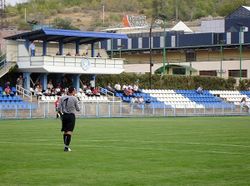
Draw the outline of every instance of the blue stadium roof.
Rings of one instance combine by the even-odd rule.
[[[108,33],[104,32],[85,32],[77,30],[70,30],[58,29],[44,28],[42,29],[29,32],[26,32],[19,34],[7,37],[4,39],[11,40],[23,39],[34,40],[35,40],[57,41],[57,42],[61,41],[64,43],[69,43],[77,41],[81,44],[88,43],[92,43],[104,40],[111,39],[128,39],[127,35],[125,34]]]

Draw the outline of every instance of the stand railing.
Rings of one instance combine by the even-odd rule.
[[[28,90],[23,88],[22,86],[18,85],[16,85],[16,89],[17,93],[23,97],[23,98],[27,97],[29,101],[30,100],[32,103],[32,92]]]
[[[215,106],[211,108],[183,108],[169,107],[165,106],[162,108],[153,107],[149,104],[132,104],[121,102],[91,102],[80,102],[81,111],[77,112],[76,116],[80,118],[100,118],[107,117],[105,118],[128,117],[168,117],[191,116],[249,116],[250,112],[245,110],[238,106],[232,107],[219,107]],[[56,118],[56,111],[54,106],[54,102],[40,102],[37,108],[32,108],[32,106],[25,108],[20,108],[16,106],[10,108],[8,104],[0,104],[0,119],[5,119],[14,118],[18,119],[47,118]]]
[[[12,67],[16,65],[16,62],[8,62],[6,61],[6,57],[7,56],[4,55],[0,56],[0,78],[2,77],[7,73],[8,73],[11,68]]]

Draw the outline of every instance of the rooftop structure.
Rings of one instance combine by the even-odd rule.
[[[118,74],[124,71],[123,66],[123,59],[108,57],[104,49],[100,49],[98,42],[110,39],[127,39],[126,34],[119,34],[99,32],[84,32],[76,30],[68,30],[46,28],[29,32],[26,32],[6,37],[7,42],[6,57],[7,63],[17,64],[20,71],[23,72],[25,79],[27,79],[25,86],[28,90],[30,86],[30,73],[42,73],[43,88],[47,86],[47,77],[48,73],[73,74],[74,83],[76,88],[79,88],[79,78],[81,74],[90,74],[94,75],[99,74]],[[31,53],[30,46],[34,42],[35,53]]]

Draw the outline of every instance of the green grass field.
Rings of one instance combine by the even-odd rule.
[[[178,118],[123,118],[113,119],[78,119],[71,145],[72,152],[63,152],[62,136],[60,130],[60,120],[0,120],[0,185],[65,185],[128,186],[189,185],[209,185],[238,186],[250,185],[250,117],[180,117]]]

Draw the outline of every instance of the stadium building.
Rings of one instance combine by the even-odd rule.
[[[96,74],[118,74],[124,71],[123,66],[123,59],[111,58],[108,57],[104,50],[98,49],[98,42],[109,39],[128,39],[125,34],[104,33],[98,32],[85,32],[70,30],[53,29],[49,28],[43,28],[43,29],[22,33],[4,38],[7,40],[6,49],[6,63],[5,67],[1,69],[1,76],[7,73],[9,69],[17,64],[19,71],[21,71],[25,80],[24,88],[28,90],[32,87],[29,83],[34,82],[31,78],[32,74],[39,74],[39,78],[42,83],[43,90],[46,90],[48,81],[48,74],[56,74],[58,82],[66,74],[72,75],[74,86],[78,90],[80,86],[80,75],[85,74],[92,75],[94,79]],[[32,41],[34,42],[35,48],[35,54],[32,54],[29,47]]]
[[[103,41],[101,43],[101,48],[105,49],[110,53],[114,53],[118,56],[125,58],[127,62],[124,66],[126,72],[146,73],[150,71],[150,63],[153,63],[153,72],[163,72],[163,66],[165,66],[165,72],[174,75],[189,75],[212,76],[216,76],[225,78],[232,77],[238,79],[250,78],[250,49],[249,45],[250,41],[250,33],[248,28],[250,28],[250,7],[242,6],[232,13],[223,19],[218,20],[202,21],[199,31],[194,32],[181,22],[171,29],[165,29],[165,33],[162,29],[156,28],[152,28],[151,37],[149,32],[150,28],[146,29],[138,29],[138,26],[134,31],[130,27],[126,32],[129,39],[118,39]],[[114,29],[113,31],[125,33],[124,29]],[[152,57],[152,61],[150,61],[150,56]],[[107,30],[112,32],[112,29]]]

